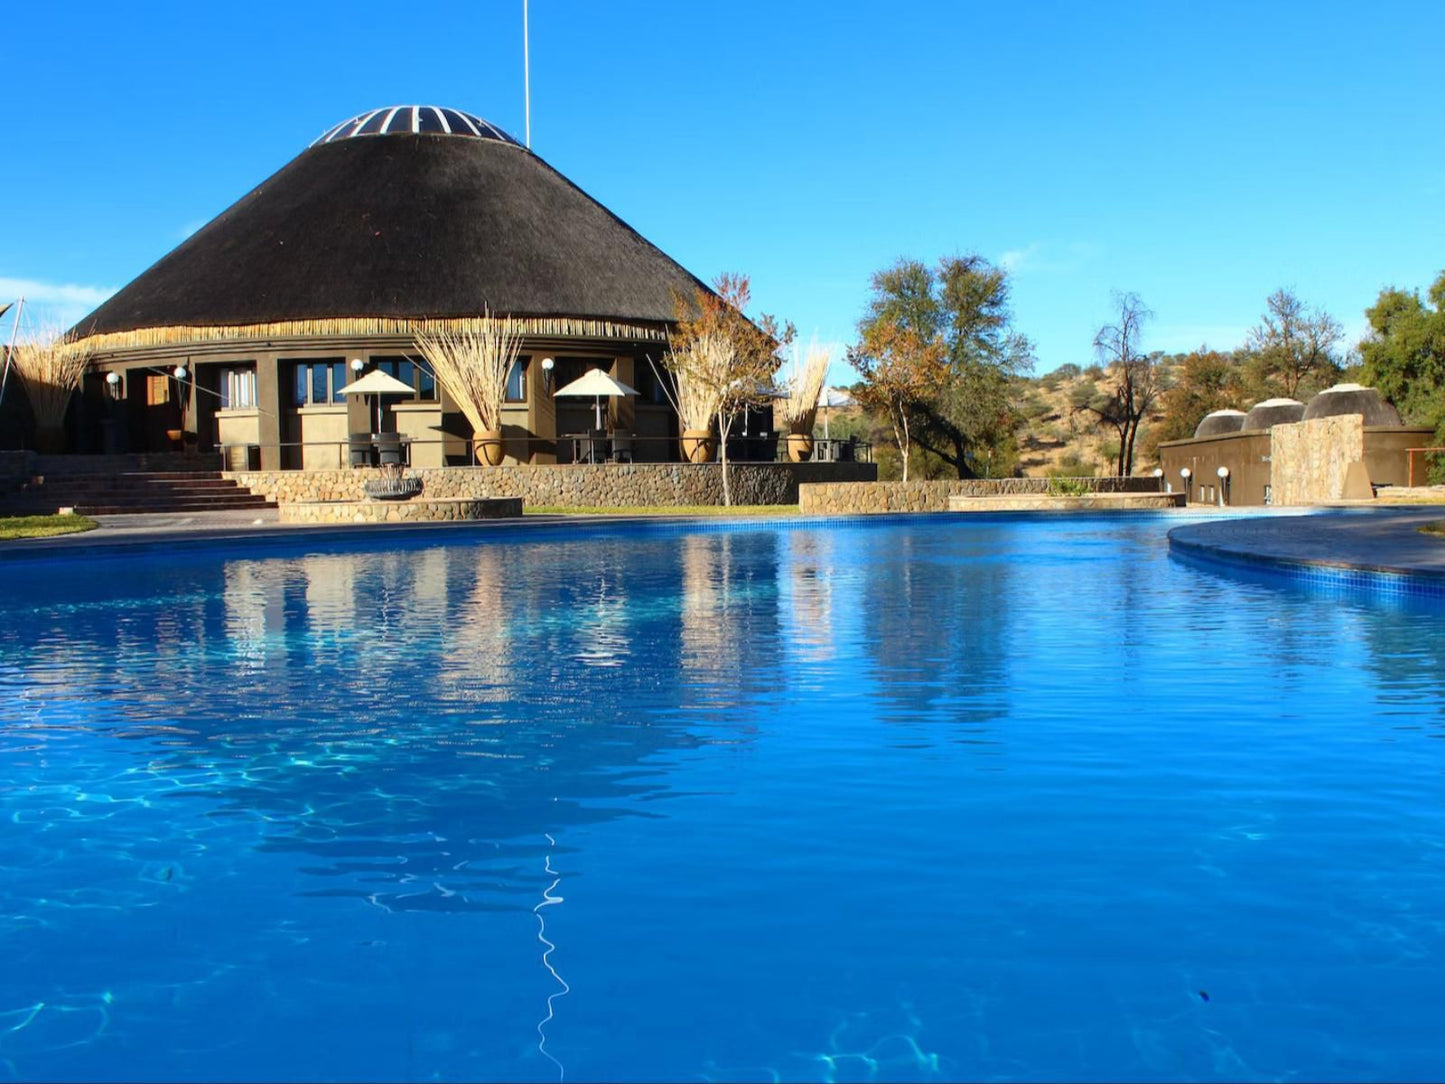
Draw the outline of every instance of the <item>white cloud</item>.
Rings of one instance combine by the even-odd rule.
[[[116,292],[115,288],[70,284],[58,284],[29,279],[0,277],[0,304],[24,297],[25,307],[22,319],[22,333],[36,331],[49,326],[69,328],[92,311]],[[13,309],[7,316],[13,318],[16,313]]]
[[[1035,260],[1041,248],[1040,242],[1034,242],[1020,249],[1012,249],[1004,251],[999,258],[999,266],[1011,274],[1018,274],[1023,267],[1031,261]]]
[[[998,265],[1011,275],[1050,273],[1069,273],[1077,270],[1100,252],[1100,246],[1091,242],[1072,242],[1064,244],[1032,242],[1022,247],[1006,250],[999,256]]]

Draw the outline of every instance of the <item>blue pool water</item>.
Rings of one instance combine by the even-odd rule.
[[[1445,1073],[1445,794],[1445,609],[1439,601],[1387,601],[1199,568],[1168,558],[1165,517],[1053,520],[946,518],[740,530],[584,529],[397,535],[0,566],[0,1078],[714,1080],[1153,1079],[1422,1079]]]

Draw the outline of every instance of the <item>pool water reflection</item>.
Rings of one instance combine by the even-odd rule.
[[[1445,809],[1439,800],[1445,715],[1445,628],[1439,603],[1352,600],[1185,567],[1167,559],[1164,516],[1041,522],[998,518],[732,530],[599,529],[336,542],[333,550],[218,551],[0,567],[0,960],[0,1074],[58,1079],[806,1079],[1422,1079],[1437,1075],[1445,1049],[1434,1011],[1445,939]]]

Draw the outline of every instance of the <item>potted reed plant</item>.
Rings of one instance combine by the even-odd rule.
[[[423,331],[416,336],[418,349],[432,367],[440,384],[465,415],[473,428],[474,454],[478,462],[490,466],[500,465],[504,456],[501,415],[509,373],[520,351],[522,340],[520,325],[509,317],[495,318],[485,309],[479,320],[440,326]]]
[[[796,368],[789,382],[788,395],[783,404],[783,414],[788,427],[787,452],[791,462],[803,462],[811,459],[814,449],[814,429],[819,402],[831,358],[829,350],[810,343],[801,369]]]
[[[64,452],[66,445],[64,421],[71,396],[80,384],[91,355],[90,350],[56,329],[48,329],[30,341],[18,343],[14,346],[12,360],[15,369],[24,387],[36,427],[37,449],[44,453]]]

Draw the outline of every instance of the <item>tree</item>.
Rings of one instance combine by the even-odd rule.
[[[1241,365],[1232,353],[1213,351],[1202,345],[1198,350],[1176,359],[1174,382],[1159,396],[1164,418],[1159,425],[1151,427],[1149,439],[1155,449],[1160,441],[1186,439],[1192,436],[1200,421],[1208,414],[1221,409],[1243,409],[1249,398]]]
[[[1335,381],[1341,371],[1337,356],[1337,347],[1343,337],[1341,325],[1322,309],[1309,310],[1289,289],[1279,289],[1268,297],[1261,323],[1250,332],[1247,346],[1261,391],[1274,387],[1288,397],[1298,398],[1301,385],[1323,387]]]
[[[1415,293],[1392,288],[1384,289],[1374,305],[1365,311],[1371,329],[1360,345],[1362,382],[1376,387],[1383,397],[1394,403],[1408,423],[1435,426],[1437,444],[1445,443],[1445,272],[1441,273],[1428,292],[1428,305]],[[1445,474],[1445,463],[1432,470],[1432,481]]]
[[[1105,369],[1103,379],[1113,386],[1083,407],[1118,434],[1117,473],[1121,478],[1132,473],[1135,447],[1141,423],[1151,410],[1161,391],[1158,368],[1160,354],[1143,354],[1139,348],[1143,326],[1153,315],[1136,293],[1112,294],[1119,315],[1118,322],[1100,327],[1094,339],[1094,350]]]
[[[686,426],[692,420],[682,401],[689,396],[704,404],[714,415],[719,437],[725,506],[732,504],[726,444],[736,415],[768,394],[781,361],[779,351],[793,340],[796,333],[792,323],[780,326],[776,318],[763,313],[755,323],[744,314],[750,299],[750,281],[746,275],[725,272],[715,280],[713,292],[699,288],[692,299],[675,296],[676,328],[670,341],[668,362],[679,392],[673,404]]]
[[[860,342],[849,349],[848,359],[864,379],[858,398],[864,406],[884,412],[889,419],[902,461],[903,481],[908,481],[910,452],[912,440],[911,421],[923,402],[943,378],[946,369],[941,341],[925,337],[920,331],[894,318],[883,317],[862,328]]]
[[[1032,344],[1013,330],[1006,272],[976,255],[943,258],[934,270],[918,260],[903,259],[872,277],[873,296],[860,326],[860,341],[848,356],[871,386],[870,372],[878,372],[879,350],[886,342],[893,379],[906,357],[920,370],[894,387],[893,392],[873,396],[873,401],[888,408],[908,473],[907,448],[915,437],[920,447],[942,460],[960,477],[972,477],[975,462],[1010,444],[1018,421],[1015,378],[1033,367]],[[905,385],[915,388],[905,408],[896,394]]]

